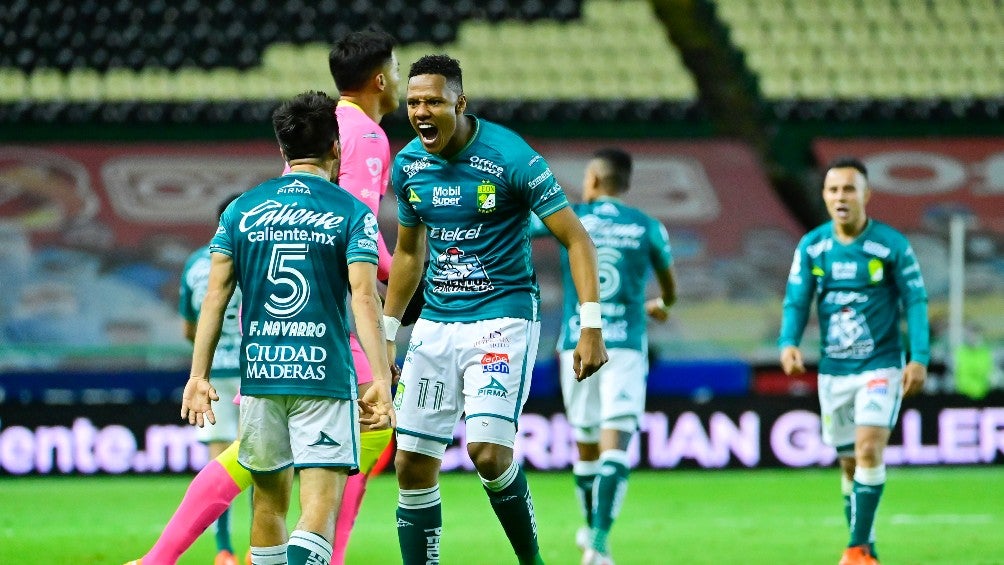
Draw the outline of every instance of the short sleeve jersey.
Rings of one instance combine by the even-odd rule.
[[[902,366],[904,359],[900,322],[907,305],[927,301],[927,294],[918,262],[906,237],[888,225],[870,219],[863,232],[850,243],[845,244],[836,239],[832,222],[825,223],[804,235],[796,250],[787,283],[779,346],[798,345],[814,299],[820,324],[821,346],[820,373],[832,375],[851,375],[874,369]]]
[[[336,185],[314,174],[290,173],[255,187],[235,200],[222,215],[220,225],[210,245],[210,252],[232,255],[238,284],[243,291],[241,324],[243,329],[241,364],[241,393],[251,395],[282,394],[350,399],[357,397],[356,378],[349,346],[347,312],[348,264],[359,261],[377,264],[377,221],[367,207]]]
[[[539,292],[532,266],[530,240],[528,231],[531,211],[543,218],[567,206],[567,199],[545,160],[518,135],[502,126],[471,116],[475,123],[475,134],[463,149],[448,159],[428,153],[416,137],[396,157],[392,173],[392,183],[397,197],[399,222],[406,226],[425,225],[430,261],[425,275],[427,283],[422,317],[437,322],[466,322],[505,317],[539,320]]]
[[[596,247],[600,287],[600,298],[602,317],[602,331],[606,347],[644,350],[647,344],[647,316],[645,308],[645,288],[653,269],[664,270],[672,265],[673,259],[666,229],[661,223],[637,209],[629,206],[614,198],[601,198],[591,202],[575,204],[573,208]],[[571,350],[576,347],[580,331],[578,310],[579,302],[572,277],[567,251],[562,247],[560,251],[564,292],[563,319],[559,350]]]
[[[209,246],[205,245],[192,253],[187,260],[182,272],[179,296],[179,312],[184,319],[192,324],[197,323],[202,303],[208,288],[208,280],[211,262]],[[238,286],[227,306],[225,313],[220,337],[213,358],[211,368],[213,377],[239,377],[239,357],[241,336],[238,315],[241,299],[241,292]]]

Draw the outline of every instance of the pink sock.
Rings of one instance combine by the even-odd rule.
[[[165,527],[163,532],[153,547],[142,559],[143,565],[175,565],[180,557],[197,539],[228,507],[241,490],[232,477],[218,461],[214,460],[208,463],[192,480],[177,510]]]
[[[332,558],[330,562],[331,565],[343,565],[350,534],[360,509],[366,486],[367,476],[361,473],[348,477],[344,491],[339,512],[336,521]]]

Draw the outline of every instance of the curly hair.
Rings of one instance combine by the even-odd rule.
[[[411,78],[420,75],[440,75],[446,77],[446,84],[458,94],[463,94],[462,70],[459,61],[444,54],[427,55],[420,58],[411,65],[408,77]]]

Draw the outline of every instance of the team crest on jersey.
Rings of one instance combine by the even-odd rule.
[[[450,247],[432,262],[433,276],[432,280],[434,292],[447,294],[465,292],[471,292],[478,293],[493,290],[494,287],[477,255],[468,255],[462,250],[457,247]]]
[[[481,213],[490,213],[494,211],[496,207],[496,186],[489,182],[483,180],[483,183],[477,187],[477,199],[478,211]]]

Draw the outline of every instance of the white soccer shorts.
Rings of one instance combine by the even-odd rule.
[[[355,401],[322,397],[283,395],[254,396],[242,395],[240,409],[242,425],[238,462],[252,472],[273,472],[292,465],[298,468],[311,467],[341,467],[350,471],[358,469],[360,447],[358,409]]]
[[[532,369],[536,356],[540,327],[539,322],[515,318],[501,318],[468,323],[443,323],[420,319],[414,327],[394,400],[397,417],[398,448],[441,458],[447,445],[452,442],[455,428],[463,413],[468,423],[466,435],[468,443],[483,442],[512,446],[515,440],[516,426],[529,393]]]
[[[818,378],[818,392],[821,413],[823,442],[834,447],[841,454],[853,454],[857,426],[872,426],[892,429],[897,421],[902,401],[902,369],[894,367],[867,371],[856,375],[830,375],[820,374]]]
[[[211,378],[211,384],[216,390],[220,399],[212,405],[216,421],[215,425],[207,422],[203,428],[196,428],[196,439],[202,443],[219,442],[232,442],[238,438],[239,407],[231,400],[238,394],[241,380],[239,376],[232,377]]]
[[[638,350],[623,348],[614,348],[607,350],[609,360],[595,373],[583,381],[576,381],[573,369],[573,351],[560,351],[560,379],[567,420],[574,427],[577,441],[590,440],[597,437],[599,428],[608,427],[619,430],[623,424],[603,425],[617,419],[634,418],[635,430],[620,430],[627,432],[635,432],[645,410],[648,364],[647,353]]]

